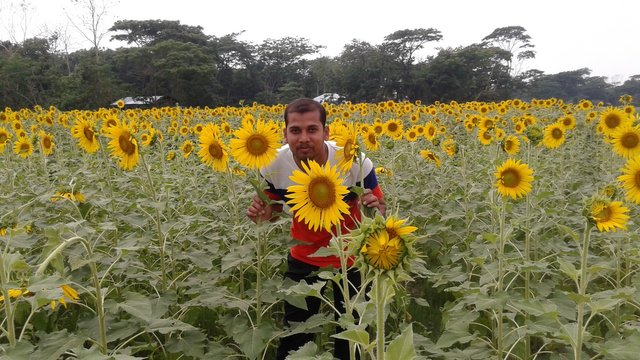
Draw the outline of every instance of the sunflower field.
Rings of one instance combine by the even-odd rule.
[[[359,351],[364,359],[636,359],[640,349],[640,229],[635,220],[640,202],[640,120],[630,96],[622,96],[618,104],[568,103],[555,99],[430,104],[395,102],[326,105],[331,137],[343,150],[341,164],[334,168],[311,166],[314,172],[326,171],[336,197],[347,191],[339,183],[339,171],[361,151],[373,160],[387,206],[387,215],[368,213],[350,234],[337,233],[325,253],[354,258],[366,284],[357,295],[344,301],[348,311],[335,321],[330,292],[349,289],[342,272],[320,271],[318,284],[294,283],[283,280],[290,239],[291,212],[286,209],[277,221],[252,223],[244,213],[252,198],[264,188],[258,169],[269,164],[282,142],[284,105],[201,108],[106,109],[62,112],[55,108],[5,109],[0,114],[0,357],[4,359],[273,359],[279,338],[294,333],[315,331],[317,340],[292,353],[290,359],[330,359],[335,338],[350,340],[352,355]],[[282,302],[303,303],[305,295],[323,299],[322,312],[303,323],[284,328]],[[305,212],[315,226],[330,228],[334,217]],[[326,281],[334,281],[341,286],[322,291]],[[315,200],[297,196],[296,207]],[[337,322],[345,331],[332,334]]]

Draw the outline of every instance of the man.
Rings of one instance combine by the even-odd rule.
[[[312,160],[323,166],[328,162],[332,166],[337,165],[336,154],[340,149],[334,143],[329,141],[329,130],[326,124],[326,111],[322,105],[310,99],[298,99],[286,106],[284,113],[285,125],[284,137],[286,144],[279,149],[277,157],[268,167],[261,169],[261,174],[267,180],[268,188],[265,192],[270,199],[278,201],[286,201],[287,188],[294,183],[288,178],[296,169],[304,171],[302,163]],[[285,276],[297,282],[303,279],[309,283],[317,282],[319,277],[310,275],[321,268],[327,267],[340,268],[339,258],[335,256],[317,257],[312,255],[319,249],[328,245],[332,237],[331,233],[323,229],[314,231],[294,216],[291,229],[292,238],[303,243],[291,247],[288,259],[288,268]],[[363,156],[362,166],[355,160],[349,173],[343,174],[344,185],[350,187],[359,186],[361,169],[364,175],[364,195],[359,199],[355,192],[351,191],[344,198],[350,209],[350,215],[345,215],[341,225],[343,234],[356,226],[354,222],[360,218],[358,199],[365,206],[377,209],[384,214],[385,210],[382,194],[375,175],[375,169],[370,159]],[[307,298],[307,311],[285,302],[284,326],[289,326],[289,322],[302,322],[318,312],[320,305],[320,300],[316,298]],[[266,204],[256,195],[245,213],[253,221],[273,220],[274,214],[282,210],[282,204]],[[313,340],[313,334],[295,334],[281,339],[277,354],[277,359],[285,359],[290,351],[296,350],[307,342]],[[349,359],[348,341],[336,339],[333,354],[340,359]],[[342,293],[334,287],[334,301],[337,309],[344,312]],[[360,278],[358,272],[354,271],[348,274],[348,278],[355,288],[360,287]]]

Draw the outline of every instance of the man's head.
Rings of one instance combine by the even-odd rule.
[[[290,113],[296,113],[305,114],[303,113],[318,111],[320,116],[320,120],[323,127],[326,125],[326,118],[327,116],[325,108],[319,103],[311,99],[305,98],[301,98],[296,100],[295,100],[286,106],[284,114],[285,125],[288,125],[288,119]]]
[[[329,129],[325,126],[326,120],[326,111],[322,105],[310,99],[297,99],[285,108],[285,126],[284,137],[290,148],[296,162],[300,167],[302,161],[314,160],[322,165],[327,161],[328,155],[328,151],[324,143],[324,141],[329,139]]]

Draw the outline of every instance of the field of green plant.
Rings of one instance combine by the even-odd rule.
[[[283,105],[211,108],[108,109],[62,112],[52,107],[0,111],[0,357],[6,359],[202,359],[273,359],[279,338],[294,332],[317,331],[317,341],[300,349],[291,359],[331,359],[334,319],[329,300],[322,307],[323,313],[289,329],[282,326],[282,299],[299,303],[305,295],[331,299],[331,287],[321,294],[322,283],[311,284],[283,282],[292,217],[286,213],[276,222],[254,224],[244,215],[251,198],[262,188],[254,159],[241,152],[255,149],[238,145],[249,131],[265,142],[281,141]],[[629,96],[612,106],[584,101],[571,105],[556,99],[521,101],[425,104],[404,102],[327,105],[331,134],[353,130],[357,143],[349,143],[373,159],[388,208],[387,214],[416,228],[402,252],[402,264],[396,269],[376,269],[358,244],[382,219],[365,218],[362,229],[336,238],[328,252],[346,249],[359,260],[364,279],[372,284],[346,304],[361,316],[340,316],[341,334],[368,359],[636,359],[640,349],[640,237],[635,219],[640,201],[640,134],[636,110]],[[341,274],[323,270],[321,278],[344,284]]]

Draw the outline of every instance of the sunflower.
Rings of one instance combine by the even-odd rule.
[[[85,151],[89,153],[95,153],[99,148],[99,143],[97,138],[93,129],[93,123],[89,121],[82,118],[78,118],[71,129],[71,135],[79,141],[78,145]]]
[[[399,219],[396,215],[392,215],[387,218],[385,223],[385,227],[386,231],[389,235],[389,238],[401,237],[402,238],[411,233],[417,230],[417,227],[406,225],[404,225],[407,220],[405,219]]]
[[[570,130],[575,128],[577,123],[576,118],[572,115],[567,115],[565,116],[560,118],[558,121],[559,124],[564,127],[565,130]]]
[[[119,126],[113,126],[107,129],[106,136],[111,139],[108,144],[108,148],[110,149],[112,156],[119,158],[120,162],[119,166],[124,170],[131,170],[138,164],[139,158],[139,149],[137,141],[133,136],[133,130],[127,125],[123,123]]]
[[[9,131],[2,127],[0,127],[0,153],[2,153],[3,152],[6,145],[11,138],[11,134]]]
[[[360,151],[357,139],[357,132],[354,124],[343,124],[341,128],[335,135],[334,140],[340,149],[337,151],[336,156],[338,170],[344,173],[349,172],[353,164],[354,159],[356,159]]]
[[[441,165],[441,162],[438,156],[433,152],[430,150],[426,149],[420,151],[420,156],[424,158],[426,160],[435,164],[438,169]]]
[[[174,150],[170,150],[170,152],[169,150],[166,156],[166,160],[169,161],[173,160],[174,159],[176,154]]]
[[[506,153],[510,155],[514,155],[518,153],[520,149],[520,142],[517,136],[509,135],[511,136],[507,136],[501,144],[503,149]]]
[[[193,142],[190,140],[185,140],[180,148],[183,154],[183,158],[187,159],[191,154],[193,152],[194,148]]]
[[[393,171],[390,169],[383,167],[377,167],[376,166],[375,171],[377,175],[381,175],[383,174],[387,176],[393,176]]]
[[[297,185],[290,185],[287,190],[289,199],[287,203],[299,221],[308,224],[309,228],[315,231],[321,228],[330,231],[332,225],[337,225],[344,219],[343,214],[349,214],[349,207],[342,197],[350,191],[343,184],[336,167],[330,167],[329,162],[322,166],[313,161],[301,163],[305,171],[295,170],[289,178]]]
[[[618,201],[612,201],[599,199],[592,202],[590,206],[590,218],[601,232],[617,231],[619,229],[627,230],[626,224],[630,217],[626,214],[629,210],[628,208],[623,206],[622,202]]]
[[[82,193],[78,192],[69,192],[57,191],[50,199],[51,202],[56,202],[65,199],[69,200],[73,202],[82,203],[86,201],[85,197]]]
[[[449,138],[442,143],[442,149],[449,157],[453,157],[457,151],[455,140],[451,138]]]
[[[9,289],[8,290],[8,294],[10,299],[13,298],[17,298],[23,295],[27,295],[31,293],[28,290],[24,289],[11,288]],[[0,302],[4,302],[4,296],[2,295],[0,295]]]
[[[119,99],[118,101],[117,99],[116,106],[120,109],[124,108],[125,104],[125,103],[123,99]]]
[[[378,138],[375,131],[373,130],[368,130],[363,136],[363,141],[367,150],[372,151],[377,151],[379,148],[379,143]]]
[[[408,142],[413,142],[417,141],[418,133],[418,132],[415,127],[414,127],[410,129],[405,133],[405,137]]]
[[[565,142],[565,138],[564,133],[565,133],[564,128],[561,124],[557,123],[547,126],[544,130],[544,134],[542,142],[543,145],[548,148],[551,149],[557,148]]]
[[[232,155],[240,164],[249,168],[260,168],[265,167],[271,163],[276,157],[280,139],[279,133],[273,132],[263,121],[259,120],[253,126],[248,122],[243,126],[234,132],[235,138],[230,141],[230,146]]]
[[[59,288],[62,290],[62,296],[56,300],[51,300],[50,305],[53,311],[57,306],[58,302],[66,308],[67,301],[73,302],[80,299],[78,292],[74,288],[69,285],[63,285]]]
[[[626,199],[640,205],[640,157],[634,157],[636,158],[629,159],[622,170],[623,174],[618,177],[618,181],[622,182],[622,186],[625,191]]]
[[[361,248],[360,252],[363,256],[366,263],[375,269],[388,270],[396,268],[401,261],[401,257],[405,251],[403,243],[399,237],[390,237],[386,230],[380,230],[373,233],[366,238],[365,243]]]
[[[625,112],[617,108],[609,107],[601,113],[599,123],[602,127],[602,132],[606,135],[611,135],[616,128],[622,127],[631,126],[633,121]]]
[[[201,160],[205,165],[210,166],[216,171],[222,172],[226,170],[228,165],[228,150],[226,146],[220,138],[217,126],[212,124],[209,124],[201,130],[199,137],[199,143],[200,149],[198,153]]]
[[[403,134],[403,125],[401,121],[396,119],[391,119],[384,123],[384,133],[389,137],[395,140],[397,140],[401,138]]]
[[[19,137],[17,141],[14,144],[13,150],[15,154],[19,156],[24,159],[25,158],[29,157],[33,152],[34,151],[33,146],[29,138],[25,137]]]
[[[433,123],[429,122],[425,124],[424,129],[424,137],[428,140],[432,142],[437,135],[437,129],[436,127]]]
[[[640,127],[637,126],[633,127],[619,127],[611,133],[611,143],[612,143],[614,152],[623,157],[628,159],[640,154]]]
[[[53,141],[53,136],[50,134],[45,133],[44,131],[40,131],[39,136],[40,134],[40,143],[41,149],[43,154],[47,156],[52,154],[53,152],[53,146],[54,148],[55,144]]]
[[[478,136],[477,134],[478,139],[482,145],[488,145],[492,143],[493,137],[489,130],[485,130],[479,129],[478,132]]]
[[[365,217],[359,227],[351,232],[351,240],[349,245],[350,253],[357,254],[358,256],[357,264],[363,267],[365,272],[369,269],[375,270],[394,277],[398,274],[406,273],[409,261],[417,255],[412,246],[416,239],[413,233],[418,228],[411,226],[404,225],[407,220],[397,218],[397,216],[393,215],[386,219],[379,215],[372,219],[372,218]]]
[[[508,159],[497,169],[495,175],[497,180],[496,185],[499,193],[504,197],[509,196],[515,199],[524,196],[531,191],[531,183],[534,179],[533,174],[533,170],[529,168],[527,164],[512,159]]]

